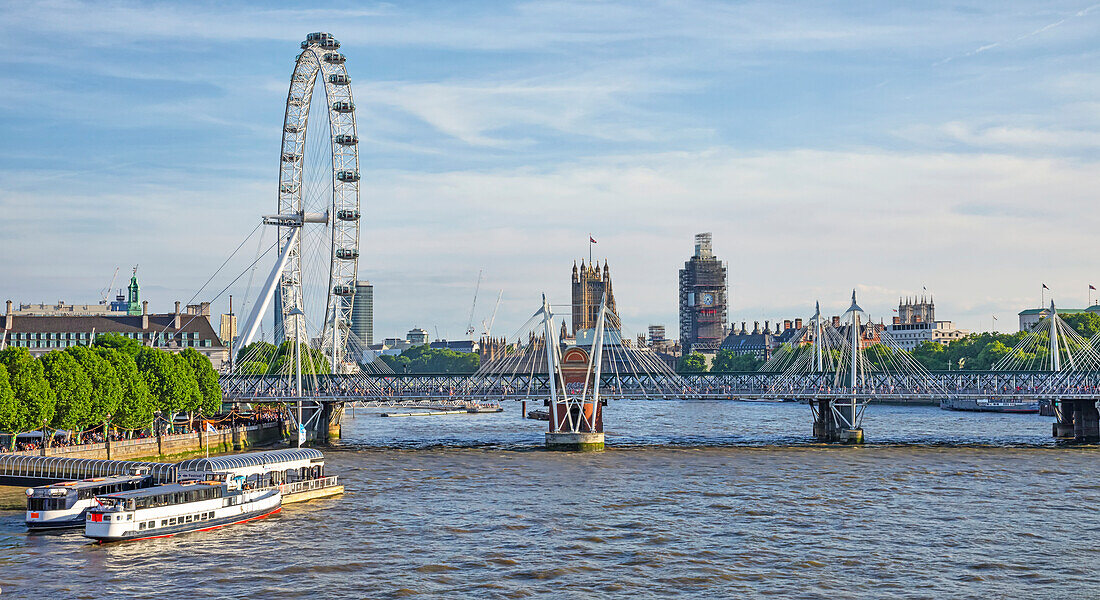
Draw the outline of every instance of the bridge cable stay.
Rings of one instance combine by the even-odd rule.
[[[857,303],[854,290],[851,306],[836,323],[822,319],[819,304],[807,324],[793,336],[791,342],[783,347],[764,364],[763,371],[781,374],[773,380],[762,397],[780,400],[785,399],[808,401],[815,420],[815,435],[824,441],[862,441],[862,414],[872,397],[885,399],[918,396],[942,397],[947,390],[889,334],[881,324],[875,324]]]
[[[1085,387],[1095,387],[1094,375],[1100,368],[1100,352],[1094,340],[1100,340],[1100,333],[1087,340],[1061,318],[1052,299],[1049,314],[1037,323],[1010,349],[1004,350],[1005,354],[992,367],[993,371],[1022,372],[1049,372],[1055,375],[1043,379],[1041,383],[1031,382],[1032,392],[1057,400],[1058,394]],[[1005,392],[1018,393],[1014,388]]]

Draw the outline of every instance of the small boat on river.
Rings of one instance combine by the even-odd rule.
[[[989,398],[972,399],[968,398],[946,398],[941,401],[940,408],[947,410],[981,412],[1013,413],[1022,414],[1034,414],[1040,412],[1040,403],[1036,401],[1029,401],[997,400]]]

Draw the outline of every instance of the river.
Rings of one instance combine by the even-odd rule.
[[[724,402],[614,402],[607,408],[608,451],[573,455],[539,450],[545,423],[520,419],[515,404],[502,414],[383,418],[361,408],[346,416],[341,444],[325,452],[329,471],[342,477],[348,492],[340,498],[290,505],[275,517],[205,533],[101,547],[76,534],[32,535],[24,531],[20,512],[0,512],[0,598],[389,598],[400,597],[539,598],[548,597],[1037,598],[1100,596],[1097,504],[1100,499],[1096,448],[1059,448],[1050,439],[1050,417],[945,412],[933,407],[870,406],[866,411],[864,447],[832,447],[811,443],[809,408],[804,405]]]

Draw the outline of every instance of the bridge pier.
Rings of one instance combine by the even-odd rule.
[[[1100,442],[1100,412],[1097,408],[1095,399],[1061,399],[1052,401],[1056,420],[1052,425],[1052,434],[1054,438],[1068,442],[1092,444]]]
[[[341,424],[344,411],[344,402],[325,402],[323,406],[319,425],[325,427],[325,434],[324,441],[327,443],[340,439],[341,435]]]
[[[601,451],[605,449],[605,440],[602,413],[603,401],[583,404],[583,417],[581,405],[574,404],[570,410],[566,402],[560,402],[550,408],[549,430],[545,435],[545,445],[547,449],[570,451]],[[570,428],[570,420],[575,426],[576,432]]]
[[[827,443],[860,444],[864,442],[863,428],[858,425],[862,407],[855,400],[838,402],[831,399],[814,399],[809,402],[814,417],[813,434],[817,441]]]

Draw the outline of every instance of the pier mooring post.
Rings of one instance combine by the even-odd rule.
[[[1056,421],[1052,424],[1052,434],[1054,438],[1067,442],[1092,444],[1100,442],[1100,412],[1097,408],[1097,402],[1092,399],[1057,399],[1052,402],[1054,409]]]

